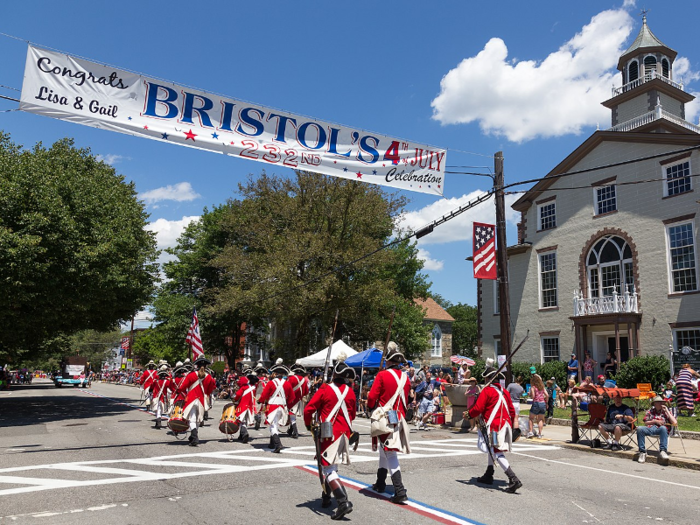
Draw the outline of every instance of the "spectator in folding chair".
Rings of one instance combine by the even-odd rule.
[[[630,407],[623,405],[621,395],[617,392],[613,399],[614,404],[609,406],[606,416],[606,422],[599,425],[599,430],[602,436],[607,442],[606,449],[614,451],[621,450],[620,442],[622,435],[631,432],[631,424],[634,420],[634,416]],[[613,438],[610,437],[609,432],[613,432]]]
[[[664,398],[657,396],[652,399],[652,408],[645,413],[644,420],[645,426],[641,426],[637,428],[637,438],[639,449],[638,463],[644,463],[646,459],[646,443],[645,438],[651,436],[659,436],[659,458],[666,461],[669,457],[667,452],[669,432],[672,425],[677,425],[677,421],[665,404]]]

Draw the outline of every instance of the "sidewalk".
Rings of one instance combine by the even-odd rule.
[[[533,438],[529,439],[525,438],[528,429],[522,429],[523,433],[520,442],[529,442],[555,445],[560,447],[609,456],[624,457],[636,462],[638,455],[636,441],[620,451],[612,451],[599,448],[591,448],[587,440],[581,444],[571,443],[571,429],[569,420],[559,419],[544,427],[542,439]],[[700,470],[700,441],[698,433],[683,432],[682,443],[680,438],[669,438],[668,453],[670,457],[668,461],[659,460],[658,451],[647,450],[646,462],[659,464],[695,470]],[[452,428],[443,425],[442,428]]]

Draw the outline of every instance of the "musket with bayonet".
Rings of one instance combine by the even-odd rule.
[[[311,431],[315,447],[317,467],[319,481],[325,495],[327,490],[322,470],[320,440],[320,423],[318,419],[318,412],[315,413]],[[332,331],[331,342],[328,349],[324,366],[323,379],[323,383],[329,382],[328,373],[332,353],[332,349],[335,337],[339,313],[339,308],[336,312]]]
[[[394,304],[392,311],[385,341],[379,368],[380,372],[383,368],[385,363],[387,352],[388,345],[390,341],[391,333],[393,322],[395,315],[396,306]]]

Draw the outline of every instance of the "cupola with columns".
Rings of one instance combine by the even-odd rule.
[[[677,52],[664,44],[654,35],[647,25],[646,12],[643,10],[643,24],[634,42],[620,57],[617,68],[622,74],[622,87],[613,88],[612,98],[602,103],[606,107],[612,110],[612,131],[678,132],[680,127],[700,134],[700,127],[685,121],[685,104],[693,100],[694,96],[684,91],[683,84],[673,80],[673,63],[677,56]]]

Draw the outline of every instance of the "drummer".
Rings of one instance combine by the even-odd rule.
[[[256,406],[256,399],[255,394],[258,378],[253,375],[239,377],[237,383],[238,389],[234,395],[233,402],[237,405],[236,414],[237,420],[240,426],[240,430],[238,440],[246,445],[251,439],[246,427],[255,422]]]
[[[163,364],[158,371],[158,378],[152,383],[150,392],[151,394],[151,403],[150,407],[151,411],[155,411],[156,419],[154,429],[162,429],[161,417],[164,411],[167,412],[167,407],[169,398],[168,394],[176,389],[176,385],[169,376],[169,370],[167,365]]]
[[[212,363],[202,355],[195,360],[194,365],[197,370],[189,373],[185,378],[178,389],[178,394],[186,394],[185,405],[183,413],[184,418],[189,420],[189,429],[191,433],[189,439],[189,445],[195,447],[199,445],[198,432],[198,428],[203,421],[204,413],[209,407],[206,404],[209,397],[215,388],[215,380],[207,372],[207,366]]]

